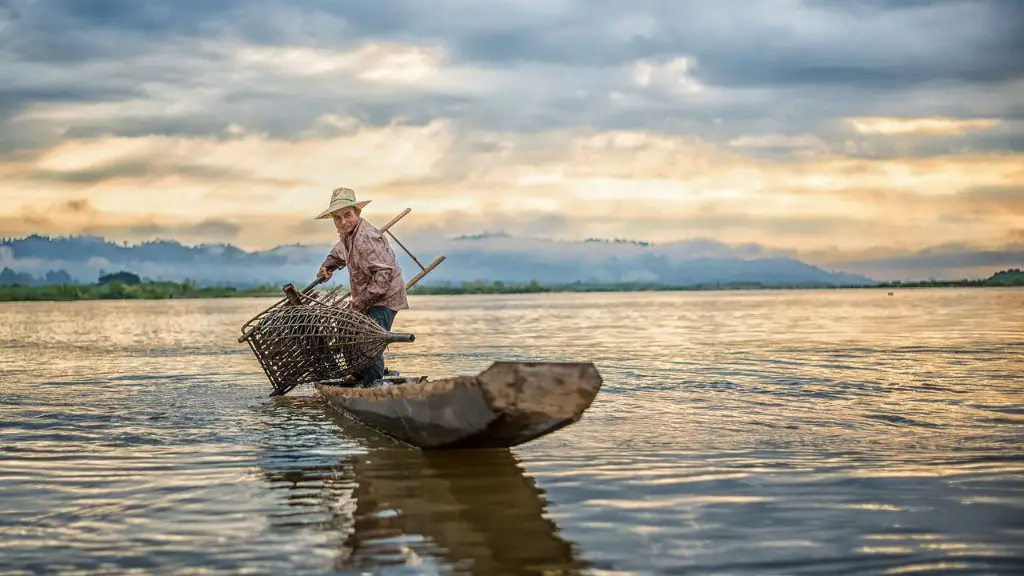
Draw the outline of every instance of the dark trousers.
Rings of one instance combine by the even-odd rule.
[[[390,331],[397,312],[383,306],[373,306],[367,311],[367,315],[377,322],[385,330]],[[383,378],[385,371],[383,354],[377,358],[376,362],[365,369],[360,373],[361,383],[362,386],[368,386],[377,380]]]

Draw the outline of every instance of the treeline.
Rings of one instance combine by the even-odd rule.
[[[858,285],[840,285],[825,283],[712,282],[681,285],[636,282],[594,283],[577,282],[561,284],[542,285],[535,281],[525,283],[485,282],[480,280],[458,284],[446,283],[413,286],[408,292],[413,295],[519,294],[565,292],[617,292],[750,290],[771,289],[775,290],[820,289],[883,288],[1024,286],[1024,273],[1019,268],[1001,271],[986,279],[969,279],[945,281],[889,282]]]
[[[823,283],[779,284],[770,284],[755,282],[726,282],[698,283],[687,285],[676,285],[636,282],[598,283],[575,282],[571,283],[542,285],[533,280],[527,283],[507,283],[499,281],[491,282],[476,281],[457,284],[445,283],[430,285],[417,285],[409,290],[409,295],[457,295],[480,294],[516,294],[570,292],[631,292],[654,291],[701,291],[724,290],[779,289],[837,288],[842,287]]]
[[[410,295],[522,294],[566,292],[706,291],[771,289],[776,290],[799,289],[898,288],[996,286],[1024,286],[1024,271],[1015,268],[998,272],[989,278],[977,280],[904,282],[892,282],[852,286],[843,286],[820,283],[786,284],[782,283],[732,282],[699,283],[681,286],[639,282],[595,283],[577,282],[543,286],[536,281],[517,283],[475,281],[457,284],[447,283],[416,285],[409,290]],[[224,298],[228,297],[281,296],[281,286],[265,284],[255,288],[241,289],[229,286],[198,287],[191,279],[182,282],[158,281],[144,281],[129,271],[102,275],[96,284],[61,284],[33,286],[19,284],[0,286],[0,301],[53,301],[125,299]]]
[[[281,291],[278,286],[266,285],[249,289],[238,289],[230,286],[198,287],[189,279],[180,283],[167,281],[126,281],[108,278],[96,284],[60,284],[40,286],[14,285],[0,286],[0,301],[66,301],[89,300],[216,298],[278,295]]]
[[[73,283],[74,279],[65,270],[50,270],[40,277],[36,277],[30,274],[22,272],[16,272],[8,267],[4,267],[0,272],[0,286],[12,285],[35,286],[40,286],[56,284],[66,284]]]
[[[881,287],[896,288],[901,287],[905,288],[922,287],[989,287],[1012,286],[1024,286],[1024,270],[1017,268],[1013,268],[997,272],[987,279],[967,279],[944,281],[935,280],[925,281],[902,282],[898,281],[881,283],[875,286]]]

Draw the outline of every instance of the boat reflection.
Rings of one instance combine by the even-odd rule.
[[[574,546],[559,536],[557,526],[546,517],[546,500],[531,476],[527,475],[512,452],[506,449],[448,452],[423,452],[391,441],[342,416],[332,415],[346,441],[356,440],[366,451],[331,463],[293,453],[294,462],[275,461],[262,471],[273,487],[288,491],[283,501],[290,510],[272,514],[271,521],[276,529],[316,526],[337,536],[341,543],[333,564],[338,571],[373,571],[390,566],[419,566],[429,571],[481,574],[574,574],[587,566],[576,558]]]

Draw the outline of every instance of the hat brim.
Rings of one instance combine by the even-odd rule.
[[[330,207],[315,218],[316,219],[326,219],[334,213],[350,207],[361,209],[371,202],[371,200],[362,201],[331,207]]]

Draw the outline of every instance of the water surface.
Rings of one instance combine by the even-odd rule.
[[[0,572],[7,574],[216,574],[441,573],[509,574],[1022,573],[1024,564],[1024,289],[925,289],[894,292],[871,290],[414,297],[394,329],[416,333],[416,343],[391,347],[389,366],[435,376],[476,373],[497,359],[595,361],[606,383],[590,411],[575,425],[515,450],[436,454],[406,448],[338,415],[305,386],[282,398],[268,398],[269,384],[246,346],[236,343],[239,325],[273,301],[264,299],[0,304]]]

